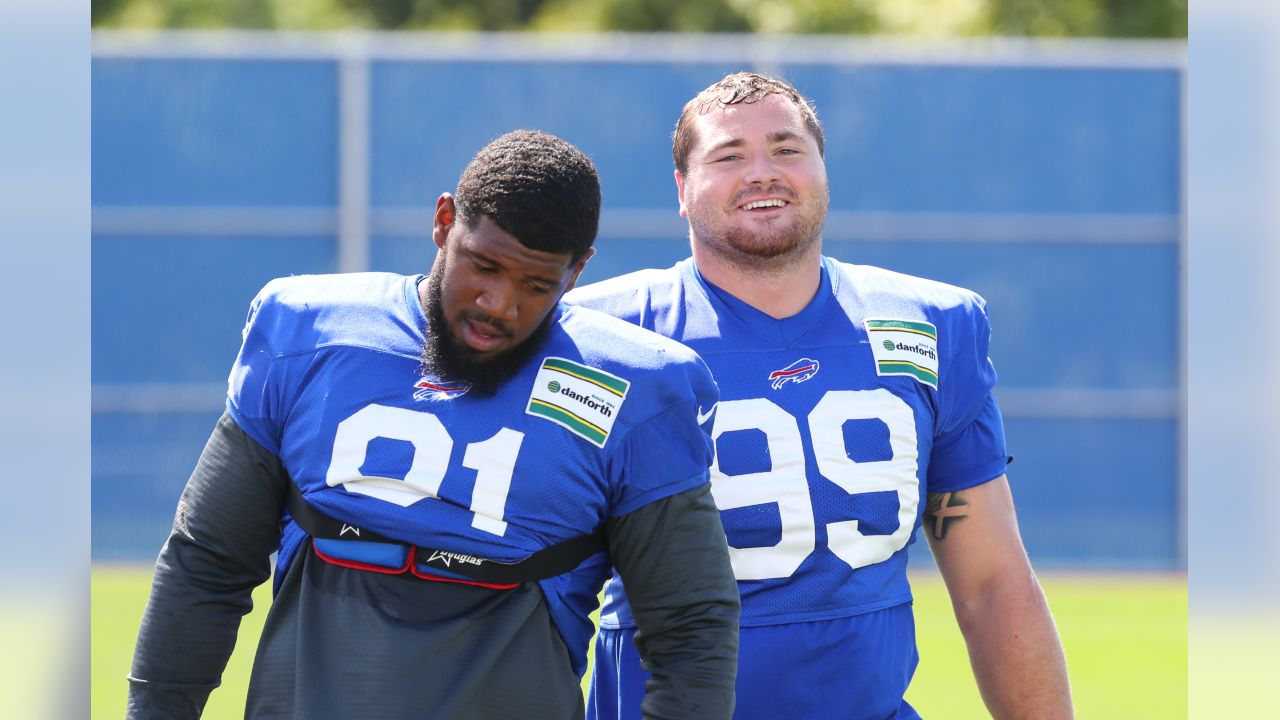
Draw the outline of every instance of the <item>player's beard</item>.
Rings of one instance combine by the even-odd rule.
[[[446,260],[434,266],[428,278],[424,312],[427,318],[426,337],[421,356],[423,371],[443,380],[467,382],[471,387],[470,394],[482,397],[492,396],[526,364],[545,342],[557,314],[555,306],[527,339],[494,357],[483,360],[477,358],[475,351],[458,341],[450,330],[443,311],[442,294]]]
[[[791,199],[798,216],[790,223],[777,228],[751,229],[728,221],[718,214],[721,210],[703,211],[696,202],[690,204],[688,214],[690,228],[696,240],[734,264],[754,269],[772,269],[784,264],[792,258],[804,255],[819,239],[829,208],[829,190],[824,182],[820,191],[801,204],[795,192],[784,186],[776,185],[762,191],[754,191],[736,196],[730,206],[735,208],[755,197],[779,197]]]

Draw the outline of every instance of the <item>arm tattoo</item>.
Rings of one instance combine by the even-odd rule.
[[[967,504],[962,498],[959,492],[948,492],[944,493],[930,493],[927,497],[927,505],[924,516],[928,523],[932,526],[931,533],[935,539],[940,540],[945,539],[948,528],[955,523],[961,521],[968,516]]]

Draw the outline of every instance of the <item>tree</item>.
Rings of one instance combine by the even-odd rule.
[[[645,32],[764,32],[864,34],[1070,36],[1185,38],[1187,33],[1187,0],[904,0],[92,0],[92,22],[97,27],[187,28],[324,29],[363,27],[391,30],[422,29],[626,31]]]

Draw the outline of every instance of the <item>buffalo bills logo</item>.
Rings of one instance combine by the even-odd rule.
[[[813,377],[819,371],[819,361],[803,357],[782,369],[774,371],[769,375],[772,388],[777,390],[789,382],[802,383]]]
[[[452,383],[428,380],[424,378],[414,384],[415,391],[413,396],[415,400],[423,401],[428,400],[448,400],[461,396],[471,389],[469,383]]]

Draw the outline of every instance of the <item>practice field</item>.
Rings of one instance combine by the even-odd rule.
[[[1041,576],[1065,644],[1078,717],[1094,719],[1123,718],[1175,718],[1187,716],[1187,608],[1185,575],[1073,574]],[[944,588],[935,574],[913,574],[921,663],[908,697],[925,717],[946,720],[988,718],[972,680],[963,643],[953,620]],[[120,718],[124,713],[128,672],[134,639],[148,591],[151,568],[106,566],[95,568],[92,578],[92,710],[94,718]],[[243,717],[243,700],[254,650],[270,598],[268,583],[255,592],[255,611],[243,621],[239,641],[221,685],[212,695],[203,717],[211,720],[231,720]]]

